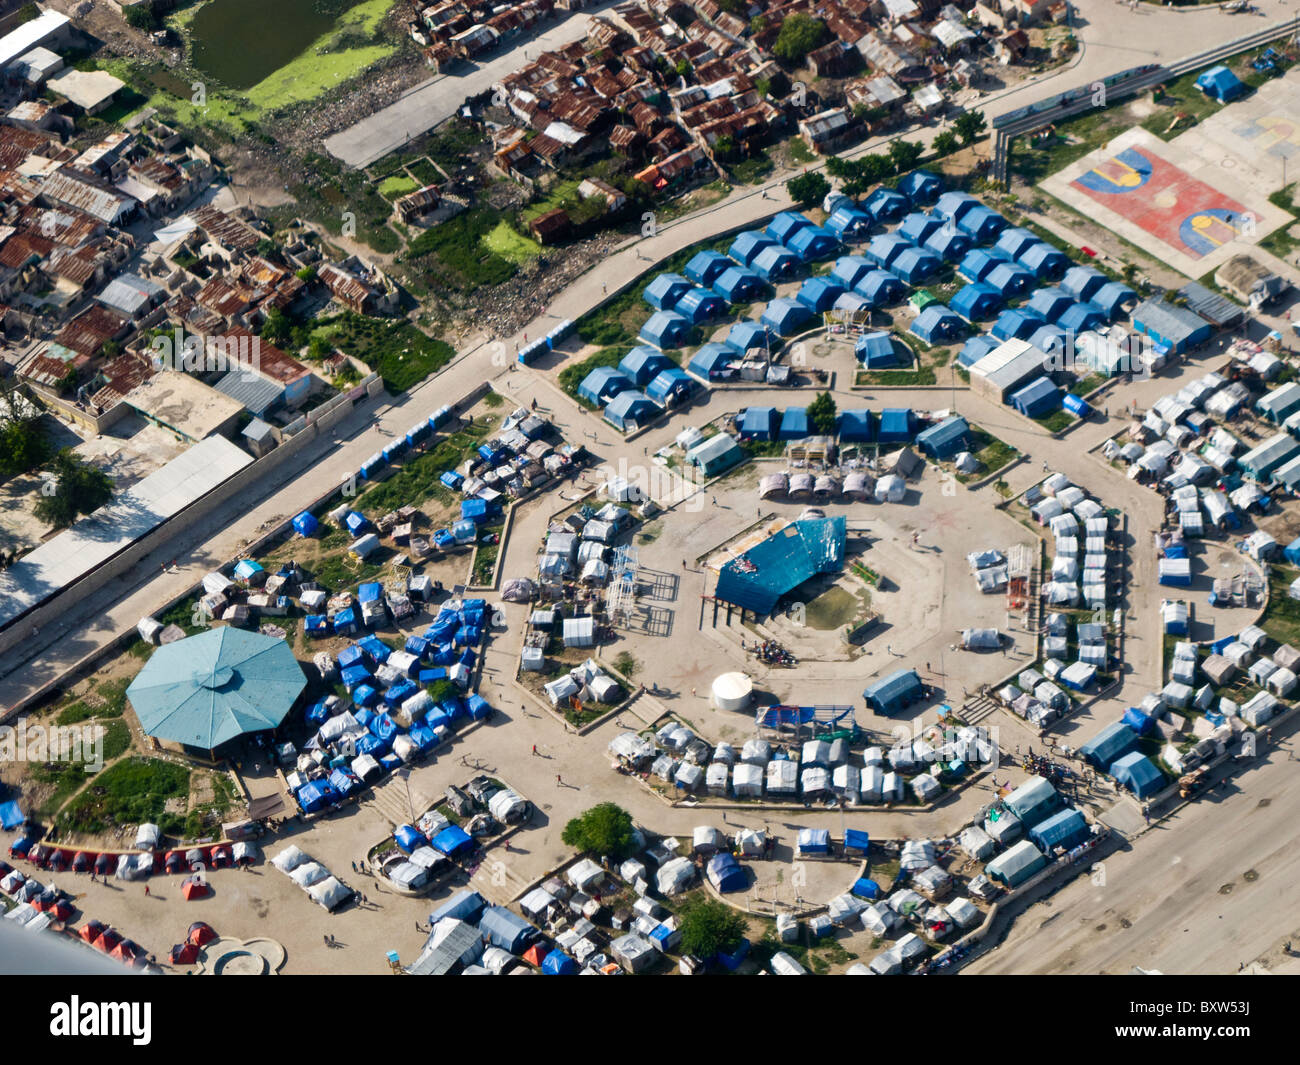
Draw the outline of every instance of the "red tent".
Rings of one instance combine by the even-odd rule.
[[[216,939],[217,935],[210,925],[204,922],[195,922],[189,928],[186,941],[197,947],[201,947]]]
[[[175,945],[170,949],[169,959],[172,965],[186,965],[193,964],[197,959],[199,952],[199,948],[190,942]]]
[[[96,858],[94,862],[94,869],[96,873],[106,875],[112,872],[116,868],[116,863],[113,857],[106,853],[101,853]]]
[[[183,851],[177,850],[167,852],[164,862],[166,872],[171,873],[178,873],[182,871],[186,868],[185,855]]]
[[[86,922],[81,928],[78,933],[81,939],[85,942],[93,945],[98,938],[103,934],[105,927],[102,922],[93,919]]]
[[[115,946],[111,952],[111,956],[121,961],[129,964],[133,962],[138,951],[135,945],[128,940],[123,940]]]
[[[546,948],[539,944],[535,944],[527,950],[523,956],[523,959],[530,964],[540,968],[545,957],[548,952]]]
[[[206,883],[196,878],[192,877],[186,879],[182,884],[181,891],[183,896],[187,901],[197,898],[203,898],[208,896],[212,892]]]
[[[122,937],[120,933],[110,927],[106,927],[98,938],[92,942],[93,946],[105,953],[111,953],[120,944]]]
[[[75,909],[71,902],[65,899],[60,899],[52,908],[50,912],[58,921],[65,923],[70,919]]]
[[[76,872],[86,872],[91,868],[93,861],[92,856],[83,851],[79,851],[74,856],[72,860],[72,869]]]

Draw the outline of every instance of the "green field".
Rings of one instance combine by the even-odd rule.
[[[504,219],[482,238],[482,244],[492,252],[509,262],[519,265],[539,255],[543,249],[540,244],[516,230]]]
[[[419,187],[419,183],[412,178],[400,174],[385,178],[378,184],[378,191],[381,196],[391,201],[414,191]]]

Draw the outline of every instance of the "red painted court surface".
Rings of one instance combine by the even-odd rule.
[[[1236,237],[1243,226],[1254,222],[1245,206],[1145,148],[1127,148],[1106,158],[1071,182],[1072,186],[1174,249],[1198,260]]]

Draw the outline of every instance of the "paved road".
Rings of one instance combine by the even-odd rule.
[[[614,0],[607,0],[580,12],[568,13],[560,12],[561,20],[550,25],[539,34],[480,63],[462,64],[451,74],[439,74],[411,88],[395,102],[325,140],[326,150],[351,168],[365,167],[450,118],[466,99],[488,91],[500,78],[515,71],[542,51],[558,49],[584,37],[587,31],[588,17],[614,5]]]
[[[1280,949],[1291,939],[1300,941],[1300,851],[1294,845],[1294,812],[1300,793],[1300,765],[1278,752],[1242,773],[1225,789],[1187,806],[1105,860],[1103,885],[1083,875],[1018,917],[1003,945],[967,968],[977,974],[1123,974],[1138,966],[1172,975],[1232,973],[1257,961],[1272,971],[1296,966]],[[1282,744],[1289,749],[1296,743],[1294,735]]]

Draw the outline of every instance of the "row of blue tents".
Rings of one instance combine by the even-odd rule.
[[[893,408],[877,412],[867,409],[845,409],[836,414],[836,435],[841,443],[917,444],[926,453],[936,457],[946,457],[961,449],[969,433],[969,425],[962,417],[954,416],[922,430],[916,412],[906,408]],[[812,432],[805,407],[788,407],[782,411],[775,407],[763,406],[746,408],[736,417],[737,432],[741,440],[792,440],[807,437]]]

